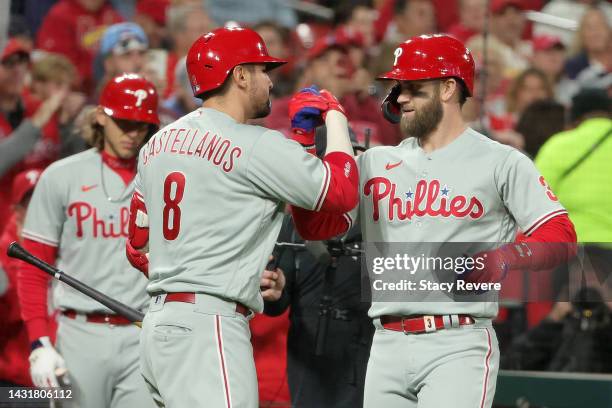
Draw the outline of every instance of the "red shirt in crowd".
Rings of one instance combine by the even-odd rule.
[[[107,2],[97,12],[91,12],[82,7],[78,0],[59,0],[51,9],[43,21],[37,36],[37,48],[47,51],[65,55],[77,68],[84,91],[95,89],[92,80],[93,60],[103,33],[107,26],[123,21],[119,13]]]

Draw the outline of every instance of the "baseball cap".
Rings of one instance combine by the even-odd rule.
[[[541,35],[535,36],[532,41],[534,51],[544,51],[549,50],[553,48],[563,50],[566,48],[565,46],[559,37],[552,35],[545,34]]]
[[[23,199],[27,193],[33,190],[40,177],[42,170],[36,169],[31,169],[22,172],[15,176],[12,186],[11,195],[11,203],[15,205],[19,204]]]
[[[491,3],[491,10],[493,14],[499,14],[504,12],[507,7],[513,7],[517,8],[521,10],[525,10],[525,6],[522,0],[493,0]]]
[[[335,35],[330,34],[316,40],[314,44],[307,54],[307,58],[309,61],[317,58],[324,54],[327,51],[331,49],[337,49],[343,52],[347,52],[347,48],[345,44],[340,43]]]
[[[14,55],[22,55],[29,59],[30,51],[28,47],[16,38],[10,38],[6,44],[2,52],[0,59],[3,62]]]
[[[166,15],[167,9],[170,3],[170,0],[139,0],[137,4],[135,9],[136,13],[148,16],[159,25],[165,26],[166,22]]]
[[[142,28],[139,25],[129,22],[112,25],[106,29],[100,42],[100,53],[102,56],[106,56],[112,53],[116,55],[121,55],[133,50],[140,50],[145,51],[148,47],[148,39]]]

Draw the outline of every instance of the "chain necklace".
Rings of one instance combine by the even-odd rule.
[[[104,175],[104,161],[102,155],[100,155],[100,168],[101,186],[104,194],[108,201],[112,203],[117,203],[123,201],[127,192],[132,192],[134,189],[134,185],[133,180],[124,188],[120,195],[116,198],[112,198],[108,192],[106,187]]]

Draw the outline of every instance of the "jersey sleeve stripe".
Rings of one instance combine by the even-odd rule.
[[[346,213],[343,214],[343,215],[348,224],[348,227],[346,231],[348,231],[352,228],[353,222],[352,218],[351,218],[350,214]]]
[[[25,238],[47,245],[55,247],[58,247],[59,243],[59,242],[37,234],[26,230],[22,230],[22,236]]]
[[[531,226],[532,227],[527,228],[524,232],[525,235],[531,235],[536,229],[549,220],[554,217],[563,214],[567,214],[567,210],[563,209],[561,209],[549,213],[541,217],[534,222]]]
[[[315,206],[315,211],[319,211],[322,206],[328,191],[330,182],[330,172],[329,163],[323,162],[325,172],[324,177],[323,183]]]

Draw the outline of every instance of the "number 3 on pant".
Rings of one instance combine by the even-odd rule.
[[[163,198],[165,205],[163,209],[163,235],[166,240],[172,240],[176,239],[179,233],[180,229],[181,210],[179,205],[183,197],[185,186],[185,177],[183,173],[179,172],[171,172],[166,178],[164,182]]]

